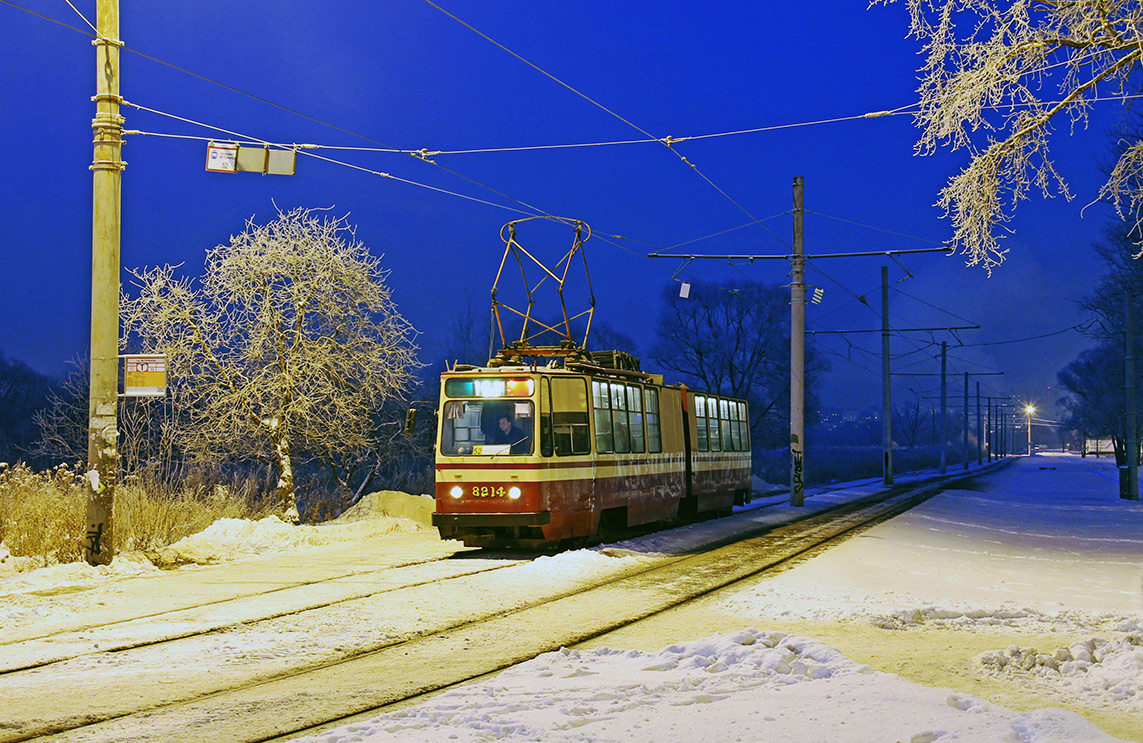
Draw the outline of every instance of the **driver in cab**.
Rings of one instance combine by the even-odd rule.
[[[499,417],[497,428],[494,432],[489,443],[498,444],[511,444],[510,454],[514,455],[521,454],[528,454],[530,450],[530,444],[528,436],[518,427],[510,416],[504,415]]]

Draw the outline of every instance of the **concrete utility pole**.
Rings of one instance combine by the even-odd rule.
[[[124,164],[121,159],[123,118],[120,114],[119,77],[120,65],[119,0],[97,0],[96,77],[96,114],[92,124],[94,132],[93,183],[91,343],[88,445],[88,482],[90,487],[86,509],[84,555],[89,564],[109,564],[114,556],[113,508],[118,466],[117,427],[121,174]]]
[[[977,379],[975,388],[976,396],[976,413],[977,435],[977,454],[978,466],[982,465],[983,461],[983,455],[984,437],[983,422],[981,414],[981,406],[980,383]]]
[[[888,486],[894,483],[892,455],[892,412],[891,389],[890,347],[888,266],[881,266],[882,374],[883,380],[882,389],[883,405],[882,409],[883,427],[883,483]]]
[[[947,341],[941,341],[941,384],[940,388],[941,410],[940,435],[941,442],[940,457],[940,474],[945,474],[947,470],[946,454],[948,437],[947,428]]]
[[[764,259],[791,260],[791,323],[790,420],[791,488],[790,505],[803,507],[805,478],[804,465],[805,446],[804,425],[804,392],[805,388],[804,365],[805,339],[805,286],[804,277],[806,257],[804,250],[804,178],[795,176],[793,183],[793,249],[791,255],[759,255],[753,254],[713,255],[649,253],[647,257],[682,259],[684,267],[694,260],[701,259],[751,262]],[[891,256],[915,253],[950,252],[948,247],[811,255],[813,259],[877,256]],[[825,331],[830,332],[866,332],[862,331]],[[936,330],[917,328],[911,330]]]
[[[805,346],[804,221],[804,178],[799,176],[793,179],[793,254],[791,258],[791,370],[790,397],[790,438],[791,472],[790,506],[804,507],[804,350]]]
[[[966,472],[970,467],[969,445],[969,373],[965,371],[964,376],[963,415],[963,465]]]
[[[1135,385],[1134,312],[1134,294],[1129,291],[1126,296],[1125,337],[1125,382],[1127,463],[1126,482],[1121,484],[1121,498],[1131,500],[1139,500],[1138,478],[1139,443],[1137,429],[1137,405]]]

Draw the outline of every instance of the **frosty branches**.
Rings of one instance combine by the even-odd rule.
[[[1011,210],[1035,187],[1045,196],[1071,195],[1048,155],[1048,137],[1052,122],[1065,115],[1071,126],[1086,124],[1091,101],[1102,94],[1126,95],[1129,77],[1137,70],[1143,50],[1140,37],[1143,8],[1135,1],[1113,0],[906,0],[911,20],[910,34],[924,42],[927,56],[921,71],[918,153],[926,154],[943,145],[970,150],[972,161],[943,188],[938,203],[953,222],[953,245],[966,254],[970,265],[982,264],[988,271],[1005,258],[995,231],[1010,218]],[[1123,216],[1138,218],[1143,196],[1137,184],[1143,158],[1133,147],[1118,162],[1115,172],[1100,194],[1113,202]]]
[[[416,363],[412,329],[393,304],[379,260],[357,241],[343,219],[315,216],[310,210],[295,209],[262,226],[249,221],[245,232],[208,251],[202,283],[176,278],[172,266],[135,271],[138,297],[122,301],[126,331],[139,341],[144,351],[167,352],[175,406],[180,413],[179,438],[188,451],[202,453],[271,454],[280,469],[278,491],[287,514],[294,515],[292,453],[297,449],[346,451],[370,445],[371,415],[386,400],[408,389]]]

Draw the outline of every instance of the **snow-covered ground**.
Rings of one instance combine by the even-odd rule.
[[[305,739],[325,743],[360,741],[754,741],[1024,741],[1143,741],[1143,504],[1119,500],[1113,461],[1037,454],[964,489],[951,491],[776,575],[703,599],[696,608],[659,619],[657,631],[622,631],[581,647],[548,653],[485,680],[439,694],[421,703]],[[402,527],[369,519],[320,527],[290,527],[268,520],[256,523],[221,523],[176,548],[183,561],[240,565],[243,557],[369,538]],[[0,623],[27,624],[52,609],[28,598],[60,593],[58,607],[66,607],[66,587],[82,582],[121,583],[161,573],[138,557],[122,556],[110,567],[62,566],[18,573],[0,546]],[[733,517],[588,551],[567,553],[511,568],[525,581],[599,572],[619,560],[682,551],[737,520],[777,521],[792,513],[788,505],[748,509]],[[867,486],[812,495],[809,507],[868,493]]]

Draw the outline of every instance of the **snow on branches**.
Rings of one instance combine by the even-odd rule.
[[[347,451],[371,446],[372,416],[385,401],[409,389],[416,366],[414,332],[393,303],[379,259],[357,240],[344,219],[324,216],[307,209],[294,209],[263,225],[249,221],[243,233],[208,251],[202,280],[175,277],[175,267],[168,266],[132,271],[139,293],[121,301],[127,339],[145,351],[167,353],[179,442],[186,452],[206,456],[268,457],[278,465],[279,477],[277,492],[285,515],[296,520],[293,456],[302,451]]]
[[[905,0],[910,16],[910,35],[923,42],[926,58],[922,68],[917,124],[922,132],[915,151],[926,155],[941,146],[970,151],[972,161],[944,187],[937,202],[953,222],[953,245],[966,255],[969,265],[982,265],[989,271],[1005,259],[997,231],[1010,218],[1015,206],[1035,188],[1047,197],[1058,194],[1070,199],[1069,189],[1049,158],[1048,139],[1053,123],[1065,116],[1071,127],[1086,125],[1092,101],[1105,96],[1128,98],[1130,76],[1137,71],[1143,51],[1140,35],[1143,7],[1131,0]],[[1139,221],[1143,198],[1138,179],[1143,161],[1135,146],[1125,152],[1099,196],[1114,203],[1123,218]],[[874,4],[888,4],[897,0],[873,0]]]

